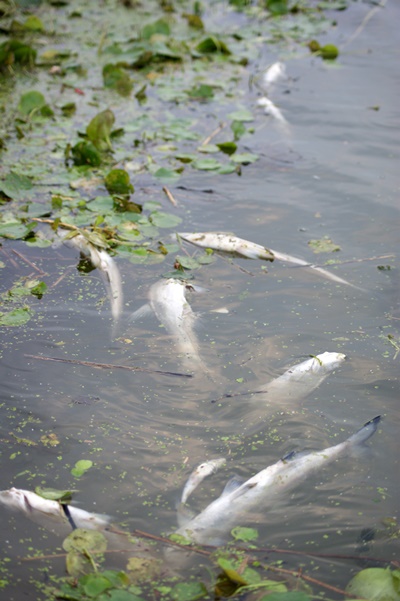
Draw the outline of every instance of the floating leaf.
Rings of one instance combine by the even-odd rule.
[[[15,222],[0,223],[0,237],[12,239],[22,239],[29,234],[32,228],[27,225],[24,225],[19,222],[13,221]]]
[[[258,539],[258,532],[256,529],[245,527],[239,527],[239,526],[232,529],[231,533],[233,537],[237,540],[246,541],[246,542]],[[243,378],[238,378],[237,381],[242,380],[243,382]]]
[[[237,145],[233,142],[224,142],[216,145],[221,151],[229,156],[235,153],[237,149]]]
[[[312,248],[313,252],[317,254],[320,253],[337,252],[341,250],[340,246],[336,244],[327,236],[319,240],[315,239],[308,241],[308,245]]]
[[[68,552],[72,550],[83,553],[90,552],[104,552],[107,548],[107,541],[104,535],[100,532],[96,530],[78,528],[69,534],[63,542],[62,546],[64,550]]]
[[[180,178],[180,174],[177,171],[168,169],[163,167],[162,167],[155,171],[153,175],[161,180],[170,181],[176,180]]]
[[[7,326],[7,327],[23,325],[29,321],[32,316],[30,309],[26,307],[22,308],[18,308],[7,313],[0,313],[0,326]]]
[[[86,595],[91,598],[95,598],[105,591],[113,587],[113,585],[110,580],[101,574],[98,573],[94,574],[88,574],[84,581],[83,589]]]
[[[206,596],[208,597],[206,588],[204,584],[200,582],[182,582],[176,584],[173,588],[171,592],[171,597],[176,601],[193,601],[204,598]]]
[[[0,45],[0,69],[14,63],[25,65],[33,66],[36,60],[37,52],[31,47],[15,39],[12,39]]]
[[[122,69],[118,67],[113,64],[108,64],[103,67],[103,76],[104,86],[115,90],[122,96],[128,97],[131,92],[133,87],[133,83],[131,79],[127,73]]]
[[[196,50],[201,53],[205,54],[218,52],[227,55],[231,55],[231,52],[224,42],[223,42],[214,36],[209,36],[201,41],[196,47]]]
[[[400,570],[396,570],[392,571],[388,568],[368,568],[362,570],[351,579],[346,588],[346,593],[353,596],[373,601],[400,601]]]
[[[72,499],[72,493],[75,491],[65,490],[60,490],[52,488],[45,488],[38,486],[35,489],[35,493],[44,498],[50,500],[58,501],[62,503],[66,503]]]
[[[249,153],[239,153],[231,156],[231,161],[242,164],[249,164],[254,162],[258,160],[259,156],[255,154]]]
[[[251,112],[246,109],[243,109],[232,112],[228,116],[232,121],[245,122],[250,122],[254,120],[254,118]]]
[[[43,23],[40,18],[34,15],[29,15],[23,24],[24,29],[31,31],[44,31],[44,27]]]
[[[27,116],[31,115],[34,111],[38,111],[43,108],[46,104],[43,94],[37,91],[31,91],[22,95],[19,102],[18,109],[23,115]]]
[[[36,296],[39,299],[41,299],[43,295],[47,292],[47,286],[45,282],[39,282],[38,284],[33,287],[30,291],[32,295]]]
[[[265,0],[265,6],[270,12],[273,16],[279,16],[287,14],[289,9],[288,8],[288,0]]]
[[[151,214],[149,218],[153,225],[157,227],[166,228],[172,228],[176,226],[182,222],[182,219],[179,217],[168,213],[156,211]]]
[[[142,30],[142,39],[150,39],[153,35],[158,34],[169,36],[170,34],[170,29],[169,25],[167,21],[163,19],[159,19],[153,23],[145,26]]]
[[[75,467],[71,469],[71,473],[74,477],[78,478],[82,476],[88,470],[93,466],[93,462],[90,460],[78,460],[80,461],[76,462]]]
[[[241,138],[246,132],[246,128],[240,120],[234,120],[231,124],[231,128],[234,135],[234,139],[237,140]]]
[[[205,100],[210,99],[214,97],[214,90],[212,86],[205,84],[200,84],[200,85],[188,91],[187,94],[191,99]]]
[[[192,163],[192,165],[195,169],[202,170],[214,170],[219,169],[222,165],[219,161],[213,158],[205,158],[203,159],[198,159]]]
[[[114,169],[109,172],[105,178],[105,186],[110,195],[128,195],[134,192],[134,188],[130,181],[129,174],[125,170],[121,169]]]
[[[99,113],[92,119],[86,129],[86,133],[89,139],[99,151],[112,150],[112,147],[110,138],[112,127],[115,121],[115,117],[113,113],[110,109],[107,109]]]
[[[337,58],[339,54],[339,50],[338,49],[335,45],[331,44],[328,44],[320,48],[320,53],[321,57],[325,60],[333,60]]]
[[[0,190],[7,196],[12,199],[17,200],[22,200],[24,197],[26,191],[32,189],[32,185],[31,181],[27,176],[18,174],[12,171],[5,177],[4,181],[0,181]]]
[[[75,165],[79,166],[84,165],[89,165],[95,167],[99,167],[102,161],[100,154],[93,143],[89,141],[81,141],[76,144],[71,150],[72,155],[73,159]]]

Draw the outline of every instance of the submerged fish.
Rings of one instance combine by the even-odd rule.
[[[291,367],[280,376],[274,379],[268,383],[258,388],[258,393],[267,400],[272,400],[283,401],[295,397],[297,401],[306,397],[324,381],[328,375],[338,368],[342,364],[346,358],[346,354],[335,352],[325,352]],[[260,396],[257,395],[256,400],[260,401]],[[265,396],[261,393],[266,393]]]
[[[194,543],[218,546],[226,541],[232,528],[245,523],[250,520],[255,511],[262,509],[266,511],[279,497],[283,493],[291,490],[310,475],[367,441],[376,431],[381,418],[378,416],[368,422],[359,430],[343,442],[320,451],[301,453],[291,452],[276,463],[266,468],[242,483],[235,480],[232,485],[229,481],[220,497],[207,506],[204,510],[185,525],[178,529],[177,533],[187,538]]]
[[[257,100],[257,105],[263,107],[266,114],[272,117],[283,126],[284,126],[286,130],[289,126],[289,124],[279,108],[268,98],[265,95]]]
[[[171,278],[161,280],[152,285],[149,290],[149,303],[140,308],[131,316],[131,320],[141,316],[151,309],[159,320],[176,342],[178,353],[182,355],[183,361],[189,369],[198,367],[202,367],[207,370],[200,356],[198,340],[194,330],[196,316],[186,299],[186,295],[187,291],[196,289],[192,286],[175,278]]]
[[[12,509],[20,510],[30,519],[51,530],[53,526],[67,526],[67,529],[83,528],[95,530],[104,530],[109,527],[111,518],[108,516],[91,513],[71,505],[65,505],[53,500],[46,499],[33,492],[21,489],[11,488],[10,490],[0,491],[0,503],[7,506]]]
[[[75,234],[68,231],[59,229],[56,234],[61,238],[63,243],[67,245],[75,248],[88,257],[95,268],[99,269],[105,283],[111,306],[111,312],[114,320],[118,320],[122,312],[123,300],[123,293],[120,273],[117,265],[115,261],[106,250],[97,246],[81,233]]]
[[[226,458],[216,458],[202,463],[193,470],[188,479],[185,485],[183,490],[181,499],[181,503],[186,503],[188,498],[203,480],[208,476],[214,474],[222,467],[226,464]]]
[[[213,249],[218,252],[228,253],[241,256],[252,259],[262,259],[272,261],[275,259],[282,261],[309,268],[314,272],[326,278],[338,283],[350,286],[357,289],[362,290],[362,289],[326,270],[303,260],[272,249],[268,249],[255,243],[238,238],[233,234],[221,232],[209,232],[205,233],[179,233],[178,236],[184,240],[200,247]]]

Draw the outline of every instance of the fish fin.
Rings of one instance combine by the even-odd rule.
[[[129,322],[132,322],[142,318],[146,316],[151,313],[151,309],[150,305],[147,303],[135,311],[133,312],[129,318]]]
[[[206,288],[195,284],[189,283],[186,285],[186,289],[189,291],[193,291],[197,293],[203,294],[210,291]]]
[[[241,487],[244,483],[246,480],[240,476],[238,475],[234,475],[229,479],[224,488],[220,496],[221,497],[230,494]]]
[[[297,457],[297,452],[293,450],[294,451],[291,451],[282,457],[281,460],[282,462],[286,462],[292,460],[296,455]]]
[[[376,431],[381,420],[383,418],[379,415],[365,423],[362,428],[361,428],[356,432],[348,438],[347,442],[352,445],[361,445],[367,441]]]

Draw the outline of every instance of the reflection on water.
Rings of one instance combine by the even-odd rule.
[[[233,472],[248,477],[293,449],[320,449],[342,439],[380,412],[386,417],[364,457],[345,458],[303,484],[266,515],[255,516],[261,545],[354,555],[362,529],[374,529],[373,556],[392,558],[399,541],[389,540],[381,519],[397,514],[399,493],[398,474],[399,360],[387,336],[399,333],[398,245],[399,206],[393,192],[398,185],[392,109],[391,64],[380,70],[386,53],[375,46],[376,38],[366,30],[362,48],[374,44],[374,54],[358,53],[345,55],[336,70],[310,59],[287,65],[297,79],[291,93],[280,98],[293,132],[284,163],[279,163],[266,127],[255,132],[250,142],[265,158],[243,169],[242,178],[196,175],[179,183],[189,187],[190,211],[181,230],[231,230],[242,237],[311,261],[316,260],[306,242],[327,235],[343,248],[337,257],[347,261],[333,272],[366,289],[366,293],[324,281],[304,269],[276,263],[262,270],[260,262],[219,259],[196,274],[196,281],[209,291],[189,298],[192,307],[200,316],[197,332],[202,357],[210,369],[213,381],[200,372],[193,379],[39,361],[25,355],[42,355],[102,363],[138,366],[149,370],[184,371],[172,339],[154,317],[130,324],[127,316],[145,302],[148,288],[172,265],[141,268],[118,260],[123,275],[126,307],[117,340],[111,340],[111,320],[104,287],[94,271],[85,278],[70,268],[76,256],[68,249],[34,251],[15,244],[55,282],[62,272],[65,276],[42,300],[30,300],[36,315],[26,326],[2,331],[0,422],[2,445],[2,488],[17,487],[31,489],[38,485],[80,489],[75,498],[86,510],[108,513],[128,526],[158,534],[172,531],[177,526],[175,507],[188,473],[203,459],[226,456],[228,465],[204,482],[191,499],[190,504],[197,512],[218,495]],[[305,399],[290,406],[280,404],[278,397],[260,413],[260,431],[252,437],[243,432],[252,398],[248,395],[295,363],[325,351],[344,352],[350,359]],[[30,538],[35,549],[51,553],[60,540],[1,510],[0,517],[7,556],[15,558],[27,553],[21,537]],[[31,271],[5,261],[4,289]],[[69,472],[77,460],[90,458],[95,464],[78,483]],[[345,585],[351,568],[338,563],[336,584]],[[363,259],[390,254],[382,263],[398,266],[391,272],[376,269],[382,262]],[[30,569],[16,562],[15,575],[27,582]],[[381,112],[367,111],[376,102],[383,103]],[[331,575],[332,561],[319,571]],[[379,27],[389,24],[382,12]],[[59,444],[48,444],[50,433]],[[199,192],[213,188],[215,196]],[[222,306],[228,313],[212,313]],[[384,76],[386,85],[375,89]]]

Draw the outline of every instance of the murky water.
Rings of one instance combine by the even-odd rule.
[[[242,177],[201,174],[182,178],[172,190],[180,205],[175,210],[183,219],[181,231],[233,230],[237,235],[312,262],[320,261],[307,246],[308,240],[328,236],[342,248],[336,257],[344,261],[333,272],[366,291],[336,285],[307,270],[278,263],[263,265],[258,261],[220,259],[196,273],[196,282],[207,289],[205,294],[192,293],[188,301],[200,315],[198,331],[202,356],[210,367],[214,381],[199,373],[194,379],[42,361],[25,356],[31,355],[138,366],[151,370],[183,371],[170,338],[152,315],[129,324],[128,315],[146,302],[148,288],[172,265],[138,266],[120,260],[126,305],[117,341],[111,339],[111,322],[103,285],[95,271],[85,277],[76,272],[76,253],[68,248],[28,250],[22,243],[5,242],[3,248],[2,290],[7,290],[16,279],[36,272],[13,252],[14,248],[49,275],[47,281],[54,284],[63,275],[51,294],[36,301],[35,316],[25,327],[2,330],[1,384],[2,490],[12,486],[29,489],[39,485],[78,489],[76,499],[84,509],[114,515],[116,523],[163,535],[176,528],[175,505],[190,469],[206,458],[226,456],[228,466],[200,486],[190,503],[198,511],[217,496],[232,473],[250,476],[293,449],[320,449],[344,439],[374,415],[383,414],[384,421],[362,457],[342,459],[299,487],[270,512],[255,517],[261,545],[355,556],[363,528],[376,532],[369,550],[372,557],[391,559],[399,552],[398,539],[391,539],[381,520],[398,515],[399,481],[399,357],[387,337],[399,340],[399,247],[398,104],[395,83],[399,58],[396,43],[399,8],[393,1],[374,15],[354,42],[348,44],[335,68],[306,55],[302,61],[271,55],[271,45],[258,60],[261,66],[283,58],[291,79],[277,86],[274,97],[290,124],[290,135],[283,134],[266,116],[249,140],[249,149],[262,155],[259,161],[242,169]],[[252,399],[247,395],[222,398],[226,394],[253,391],[295,363],[326,350],[346,353],[349,360],[308,398],[283,409],[278,405],[261,410],[263,429],[254,440],[241,436]],[[6,556],[14,560],[27,552],[22,539],[30,539],[32,548],[52,552],[61,541],[20,517],[1,510],[0,523]],[[358,562],[319,563],[318,578],[343,587]],[[370,6],[359,2],[343,13],[337,14],[342,45],[352,35]],[[90,458],[95,464],[78,482],[69,474],[76,461]],[[22,562],[15,567],[21,596],[26,588],[32,566]],[[39,439],[53,433],[59,445],[45,446]],[[254,107],[257,95],[247,91],[242,103]],[[296,558],[285,556],[288,567],[297,567]],[[14,436],[35,441],[36,445],[21,444]],[[392,265],[391,271],[376,269],[380,265]],[[137,189],[150,183],[144,176]],[[228,313],[213,312],[223,306]]]

